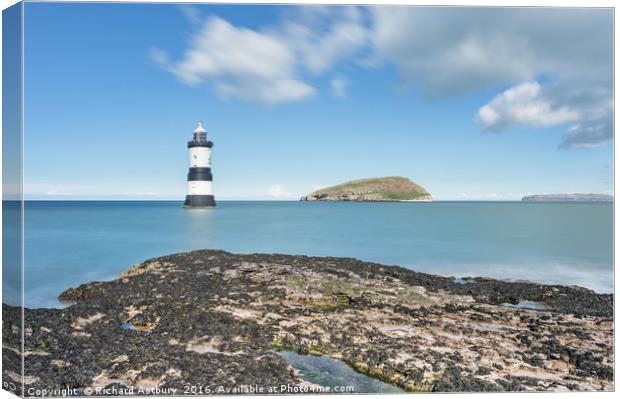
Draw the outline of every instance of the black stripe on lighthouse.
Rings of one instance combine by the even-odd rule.
[[[189,170],[188,176],[187,180],[190,181],[212,181],[212,177],[211,168],[199,167],[191,167]]]
[[[213,195],[186,195],[184,206],[189,208],[196,207],[215,207],[216,203]]]

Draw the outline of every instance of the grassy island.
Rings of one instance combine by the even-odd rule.
[[[391,176],[393,177],[372,178],[355,180],[318,190],[311,193],[301,198],[300,201],[432,201],[432,196],[422,187],[405,177]]]

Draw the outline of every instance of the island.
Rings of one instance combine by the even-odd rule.
[[[613,196],[605,194],[592,194],[574,193],[569,194],[549,194],[529,195],[522,197],[522,201],[531,202],[555,201],[560,202],[608,202],[613,201]]]
[[[38,396],[60,389],[71,390],[69,395],[125,395],[150,394],[287,393],[320,392],[312,373],[302,373],[295,363],[301,359],[333,362],[357,374],[398,390],[423,392],[613,390],[614,341],[613,294],[600,294],[581,287],[431,275],[396,266],[389,266],[347,258],[298,256],[274,254],[234,254],[218,250],[202,250],[154,258],[133,266],[113,281],[87,283],[64,291],[59,297],[71,305],[60,309],[24,309],[24,335],[20,332],[22,309],[4,304],[3,349],[5,356],[3,380],[19,388],[23,380],[25,396]],[[22,336],[24,340],[24,379],[20,379]],[[338,383],[347,386],[349,378]]]
[[[396,176],[388,177],[360,179],[317,190],[307,195],[300,198],[300,201],[414,201],[429,202],[433,200],[431,195],[422,187],[413,182],[408,178]]]

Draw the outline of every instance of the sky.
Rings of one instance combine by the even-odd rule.
[[[439,200],[517,200],[528,194],[575,192],[613,193],[613,17],[611,9],[410,7],[347,7],[321,6],[27,3],[25,7],[24,128],[24,192],[27,199],[183,199],[186,192],[187,143],[198,120],[203,120],[213,145],[213,174],[216,199],[258,199],[293,200],[316,189],[354,179],[397,175],[411,178]]]

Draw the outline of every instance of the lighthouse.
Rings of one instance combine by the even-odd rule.
[[[213,146],[213,142],[207,140],[207,132],[203,126],[202,121],[198,121],[198,126],[193,132],[193,136],[192,140],[188,142],[189,156],[188,190],[184,205],[185,208],[196,208],[215,207],[216,203],[214,197],[212,187],[211,158],[211,150]]]

